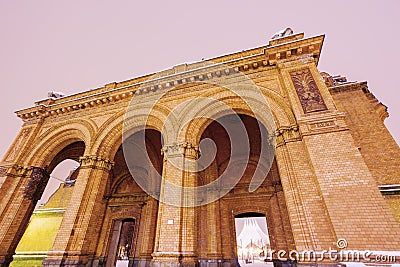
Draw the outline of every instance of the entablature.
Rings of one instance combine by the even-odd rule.
[[[317,64],[324,39],[324,35],[304,39],[291,41],[270,46],[264,46],[191,64],[183,64],[176,66],[171,69],[121,82],[117,83],[115,82],[107,84],[104,87],[76,94],[55,99],[51,98],[36,102],[34,107],[21,110],[16,112],[17,116],[21,118],[24,122],[31,122],[39,119],[90,108],[130,99],[135,96],[143,95],[158,91],[166,90],[170,88],[184,84],[199,82],[205,82],[209,80],[222,78],[240,73],[245,74],[256,71],[260,68],[275,68],[277,63],[283,60],[293,60],[297,58],[301,58],[307,55],[313,57]]]

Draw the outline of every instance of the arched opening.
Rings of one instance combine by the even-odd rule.
[[[199,243],[199,250],[200,266],[206,266],[210,258],[233,264],[238,260],[263,261],[267,248],[276,249],[286,249],[295,247],[285,200],[274,155],[274,145],[269,142],[269,134],[263,124],[253,117],[246,115],[240,114],[238,115],[226,115],[216,121],[211,122],[202,133],[201,140],[208,139],[207,143],[214,143],[214,148],[205,146],[213,157],[206,159],[210,164],[200,173],[199,183],[203,185],[219,179],[223,189],[228,186],[226,194],[222,195],[219,199],[200,208],[199,215],[199,238],[204,241]],[[258,237],[247,239],[242,233],[242,240],[237,240],[245,225],[250,231],[258,233]],[[237,130],[241,126],[245,137],[234,140],[231,129]],[[203,153],[202,147],[200,142],[200,152]],[[232,149],[236,145],[236,152]],[[251,186],[257,184],[256,188]]]
[[[77,175],[79,171],[78,169],[80,165],[76,160],[69,159],[65,159],[56,166],[50,174],[50,177],[41,198],[37,204],[36,209],[40,207],[48,205],[49,200],[52,198],[57,191],[62,191],[62,188],[73,188]],[[62,201],[67,201],[64,197]]]
[[[156,181],[161,174],[163,165],[163,159],[161,154],[162,140],[160,132],[152,129],[147,129],[133,134],[120,145],[114,157],[114,166],[111,171],[105,196],[107,200],[107,205],[102,230],[102,234],[101,238],[105,242],[98,242],[102,253],[101,257],[104,258],[105,266],[109,267],[118,266],[134,266],[131,264],[144,264],[143,267],[150,262],[154,244],[156,229],[158,206],[158,202],[151,194],[158,192],[160,184]],[[148,188],[152,188],[155,192],[149,192]]]
[[[49,177],[47,181],[42,180],[37,186],[38,190],[36,190],[33,200],[36,204],[31,214],[26,214],[30,217],[25,228],[22,236],[18,244],[12,261],[10,266],[40,266],[48,251],[50,251],[53,245],[64,215],[69,203],[79,171],[79,157],[83,155],[85,148],[84,142],[78,141],[68,145],[56,154],[44,170],[49,173]]]

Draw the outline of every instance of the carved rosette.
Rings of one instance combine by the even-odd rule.
[[[200,155],[199,147],[188,142],[183,142],[181,143],[175,143],[170,145],[166,145],[161,149],[161,153],[166,157],[183,155],[185,158],[198,159]]]
[[[79,162],[81,166],[80,169],[89,168],[96,169],[100,169],[108,172],[109,171],[111,170],[114,165],[114,162],[110,160],[106,159],[94,155],[90,155],[88,156],[84,156],[79,158]]]
[[[30,200],[37,201],[40,199],[50,177],[46,170],[38,167],[33,167],[32,170],[28,183],[25,188],[24,193],[24,197]]]
[[[290,72],[290,75],[294,86],[302,107],[304,113],[316,112],[317,111],[328,110],[325,104],[321,94],[311,72],[308,68],[304,69],[298,70]]]

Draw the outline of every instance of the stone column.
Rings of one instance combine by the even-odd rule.
[[[197,186],[196,161],[198,157],[198,148],[188,143],[171,144],[163,147],[164,159],[160,197],[157,225],[157,231],[152,263],[153,266],[197,266],[197,226],[196,217],[197,207],[193,206],[196,202],[196,194],[189,190],[184,190],[184,187],[189,188]]]
[[[94,156],[82,156],[80,160],[81,165],[69,205],[65,213],[53,247],[43,262],[43,266],[86,266],[91,264],[97,247],[97,241],[100,234],[100,229],[105,211],[105,201],[103,198],[107,183],[108,176],[113,164],[110,160],[105,159]]]
[[[49,178],[49,174],[43,169],[36,167],[29,167],[14,165],[3,171],[6,176],[5,182],[0,189],[0,196],[4,197],[0,209],[0,267],[8,266],[11,261],[16,248],[25,231],[32,213],[45,188]]]

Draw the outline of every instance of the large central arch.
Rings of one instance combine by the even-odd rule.
[[[264,169],[264,178],[259,188],[250,193],[249,186],[256,169],[259,168],[259,160],[262,167],[265,162],[260,155],[260,144],[263,125],[254,118],[244,114],[239,114],[240,119],[244,124],[249,135],[250,149],[250,158],[235,158],[230,171],[227,163],[230,159],[230,147],[236,144],[231,144],[227,133],[219,122],[230,121],[231,115],[222,116],[219,121],[213,121],[208,123],[199,140],[210,139],[215,142],[217,151],[213,162],[199,176],[199,182],[205,184],[217,179],[224,173],[229,173],[222,178],[221,183],[226,184],[226,180],[239,175],[237,184],[232,187],[227,194],[217,200],[199,208],[199,240],[206,240],[199,243],[199,257],[201,266],[206,266],[210,256],[216,261],[221,261],[227,264],[234,264],[233,253],[237,258],[237,245],[235,227],[235,217],[244,213],[260,213],[266,217],[271,243],[270,248],[277,250],[282,249],[286,250],[294,248],[294,241],[285,199],[276,162],[272,161],[271,165]],[[237,171],[240,165],[244,166],[244,173]]]

